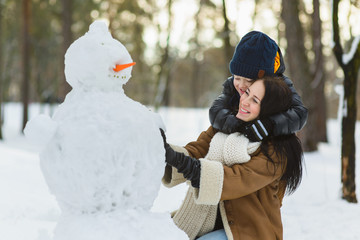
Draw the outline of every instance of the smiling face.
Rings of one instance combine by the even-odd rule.
[[[235,88],[241,96],[245,93],[246,90],[250,87],[253,82],[253,80],[249,78],[242,77],[237,75],[234,75],[234,79],[233,83]]]
[[[239,110],[236,116],[237,118],[246,122],[254,120],[259,117],[260,111],[261,102],[265,95],[265,88],[264,81],[262,80],[257,80],[246,90],[244,94],[240,96]]]

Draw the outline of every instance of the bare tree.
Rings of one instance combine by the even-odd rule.
[[[284,0],[282,2],[282,11],[281,15],[286,27],[285,32],[287,43],[287,49],[286,53],[289,65],[289,69],[291,74],[291,78],[299,88],[298,90],[301,94],[304,104],[309,109],[309,114],[307,124],[299,134],[303,145],[304,151],[316,151],[318,142],[315,132],[317,132],[316,126],[315,103],[313,91],[311,85],[313,79],[309,69],[310,64],[306,55],[306,51],[304,43],[304,32],[299,17],[299,0],[290,1]]]
[[[201,91],[200,80],[200,68],[201,66],[196,56],[198,54],[202,54],[202,47],[200,42],[199,41],[199,37],[201,29],[201,23],[200,14],[206,2],[206,0],[201,0],[199,4],[199,7],[197,12],[194,17],[195,19],[195,28],[194,35],[191,42],[193,46],[192,50],[189,53],[192,61],[191,88],[190,87],[191,94],[192,104],[194,107],[198,107],[199,91]]]
[[[344,73],[344,90],[342,125],[342,139],[341,160],[342,166],[341,170],[342,190],[342,198],[350,202],[356,203],[357,201],[355,187],[356,189],[355,180],[355,140],[354,136],[355,132],[355,127],[357,112],[357,101],[356,97],[357,79],[360,66],[360,36],[353,41],[351,50],[353,55],[347,59],[342,56],[344,54],[340,39],[338,16],[340,0],[333,0],[332,24],[333,28],[333,40],[334,44],[333,51],[337,61]]]
[[[73,40],[72,31],[71,32],[72,18],[72,0],[61,0],[62,4],[62,17],[63,37],[63,53],[62,57],[64,57],[66,52],[68,48],[71,44]],[[68,92],[71,90],[71,86],[67,83],[64,72],[64,64],[62,64],[62,78],[60,90],[60,98],[63,100]]]
[[[227,16],[226,4],[225,0],[222,1],[223,9],[224,28],[223,31],[224,43],[225,59],[230,62],[231,58],[232,60],[233,52],[233,47],[231,46],[230,39],[230,26],[229,28],[230,22]]]
[[[160,64],[160,71],[158,72],[156,84],[156,89],[154,105],[155,109],[158,109],[160,105],[169,106],[170,102],[170,80],[171,82],[170,70],[171,60],[169,56],[170,46],[170,42],[172,23],[173,18],[171,8],[172,10],[172,0],[169,0],[167,5],[169,21],[168,20],[167,32],[166,45],[162,52],[163,52],[161,57]],[[159,32],[161,32],[160,25],[159,26]]]
[[[324,58],[322,51],[323,47],[321,40],[322,31],[320,15],[320,5],[319,0],[313,0],[312,28],[313,49],[314,55],[314,63],[310,65],[312,66],[311,70],[313,77],[313,79],[311,83],[311,87],[314,91],[314,95],[316,96],[316,103],[314,106],[314,114],[316,114],[316,120],[315,125],[316,125],[318,141],[327,142],[327,133],[326,122],[327,118],[326,103],[324,92],[325,79]]]
[[[199,3],[199,7],[197,12],[194,17],[195,17],[195,29],[193,37],[190,42],[192,47],[189,53],[189,56],[191,60],[191,67],[192,69],[190,90],[192,103],[192,106],[196,107],[200,107],[200,100],[203,95],[204,91],[204,80],[201,76],[206,73],[203,72],[203,60],[199,60],[199,56],[203,57],[206,50],[206,44],[201,39],[201,33],[205,28],[204,22],[204,18],[200,17],[206,12],[210,12],[207,10],[216,10],[216,5],[212,1],[208,0],[201,0]],[[232,54],[232,49],[230,43],[230,35],[229,20],[227,20],[226,9],[224,2],[223,7],[222,17],[224,18],[225,24],[223,29],[224,39],[224,48],[226,57],[230,61]]]
[[[29,92],[30,70],[30,38],[29,34],[30,22],[30,5],[31,1],[29,0],[23,0],[22,3],[22,20],[23,24],[22,29],[22,94],[23,114],[23,118],[22,129],[24,129],[26,124],[28,120],[28,114],[29,96]]]
[[[3,98],[3,85],[4,79],[3,81],[3,76],[2,65],[3,67],[2,58],[2,35],[0,35],[0,139],[3,139],[2,129],[3,121],[3,112],[2,108]],[[2,12],[3,6],[1,2],[0,3],[0,34],[2,31]]]

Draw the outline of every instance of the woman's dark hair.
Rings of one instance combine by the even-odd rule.
[[[282,180],[286,182],[286,190],[287,194],[291,194],[296,190],[300,183],[302,178],[303,152],[300,139],[294,134],[280,136],[270,137],[263,141],[261,145],[261,150],[269,160],[276,167],[277,164],[272,160],[271,155],[275,153],[280,162],[280,166],[283,172]],[[267,117],[287,110],[291,106],[292,96],[292,92],[285,82],[282,77],[266,77],[262,79],[265,87],[265,94],[261,102],[259,118]]]
[[[259,119],[278,113],[283,112],[290,108],[292,103],[292,93],[290,89],[282,77],[276,76],[274,77],[266,77],[262,78],[265,88],[265,95],[261,101]]]

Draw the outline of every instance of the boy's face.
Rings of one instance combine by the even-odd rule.
[[[249,78],[241,77],[243,76],[234,75],[234,79],[233,83],[235,88],[241,96],[244,94],[246,90],[250,87],[253,82],[253,80]]]
[[[237,118],[242,120],[246,122],[254,120],[259,116],[260,112],[261,100],[264,98],[265,94],[265,88],[263,80],[257,80],[252,84],[240,98],[239,106],[239,110],[236,116]]]

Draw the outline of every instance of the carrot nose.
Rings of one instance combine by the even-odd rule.
[[[116,65],[115,68],[112,69],[116,72],[118,72],[122,70],[132,66],[136,64],[136,62],[132,62],[132,63]]]

